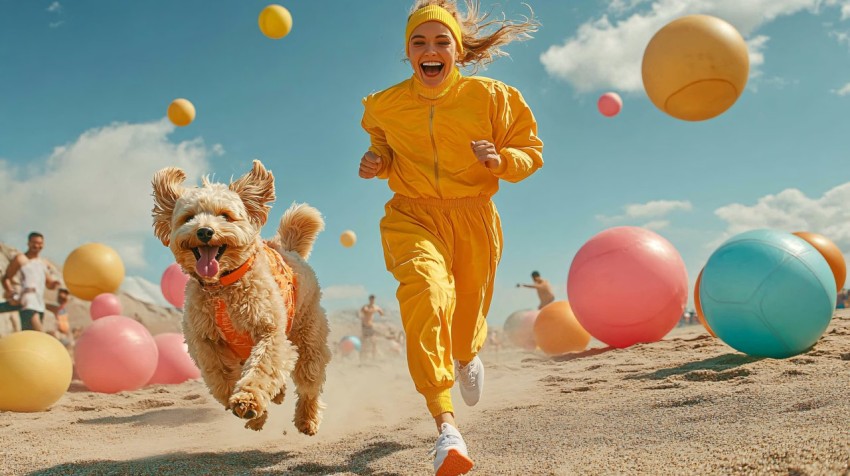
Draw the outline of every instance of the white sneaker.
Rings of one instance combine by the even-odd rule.
[[[473,461],[469,458],[466,445],[459,431],[451,425],[447,423],[443,423],[441,427],[441,433],[436,442],[435,449],[434,470],[436,476],[459,476],[467,473],[472,469],[474,465]]]
[[[483,364],[478,356],[477,356],[465,366],[461,367],[459,362],[455,361],[455,368],[457,380],[460,385],[461,394],[464,401],[468,406],[473,406],[477,404],[483,391],[484,369]]]

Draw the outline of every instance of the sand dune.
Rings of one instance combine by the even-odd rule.
[[[540,475],[600,474],[850,474],[850,312],[841,311],[817,346],[806,354],[783,360],[757,359],[739,354],[695,327],[677,329],[663,341],[616,351],[597,347],[582,353],[550,358],[538,353],[512,350],[481,353],[488,370],[484,399],[474,408],[465,408],[458,395],[457,417],[477,467],[473,474]],[[272,408],[270,421],[261,433],[243,429],[240,421],[215,403],[199,381],[107,395],[88,392],[78,381],[50,411],[32,414],[0,413],[0,474],[288,474],[295,475],[342,474],[427,475],[432,465],[427,454],[436,438],[420,397],[413,391],[403,360],[387,356],[375,365],[359,366],[356,358],[336,358],[331,365],[326,394],[328,409],[319,435],[311,438],[298,434],[292,425],[293,403],[291,392],[282,406]]]

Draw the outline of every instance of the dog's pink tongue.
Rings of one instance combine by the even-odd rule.
[[[196,264],[196,271],[200,276],[209,278],[215,276],[219,270],[219,264],[216,258],[219,248],[214,246],[202,246],[198,248],[200,256]]]

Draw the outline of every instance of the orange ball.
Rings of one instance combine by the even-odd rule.
[[[731,107],[737,100],[743,91],[749,75],[749,59],[747,45],[740,33],[726,21],[707,15],[689,15],[672,21],[657,32],[650,41],[645,50],[642,63],[642,77],[645,91],[655,106],[675,118],[690,121],[701,121],[717,116]]]
[[[356,235],[353,231],[349,230],[345,230],[340,236],[340,242],[343,246],[347,248],[352,247],[356,244],[356,239],[357,241]]]
[[[534,323],[533,329],[537,346],[547,354],[552,355],[558,355],[570,352],[576,352],[584,350],[587,346],[591,336],[579,323],[572,310],[568,301],[556,301],[547,305],[541,309]]]
[[[259,27],[262,33],[269,38],[274,39],[280,39],[286,36],[291,30],[293,21],[290,12],[285,8],[279,5],[272,4],[265,7],[261,12],[258,18]]]
[[[698,276],[695,284],[694,293],[694,298],[695,308],[697,315],[699,321],[712,337],[717,337],[713,330],[711,329],[706,320],[701,307],[699,290],[701,279],[702,273],[702,269]]]
[[[846,278],[846,264],[841,250],[830,240],[824,236],[819,234],[808,232],[795,232],[793,234],[805,240],[813,246],[823,255],[830,267],[835,277],[837,292],[843,288]]]
[[[186,99],[178,98],[171,102],[168,108],[167,113],[169,120],[176,126],[181,127],[189,125],[194,120],[196,113],[194,105]]]

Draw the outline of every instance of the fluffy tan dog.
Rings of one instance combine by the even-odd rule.
[[[300,432],[312,436],[318,431],[324,406],[320,399],[331,354],[327,341],[329,330],[326,314],[320,305],[320,288],[314,272],[306,262],[314,242],[324,223],[319,211],[304,204],[291,206],[282,216],[277,235],[266,243],[258,236],[275,198],[273,175],[256,159],[251,171],[231,184],[211,183],[205,176],[200,187],[184,187],[185,172],[173,167],[162,169],[153,177],[153,223],[155,235],[173,252],[177,262],[192,278],[187,284],[183,328],[189,351],[212,395],[235,415],[247,420],[246,428],[261,430],[267,418],[267,408],[271,401],[280,404],[284,400],[286,379],[291,374],[298,398],[293,422]]]

